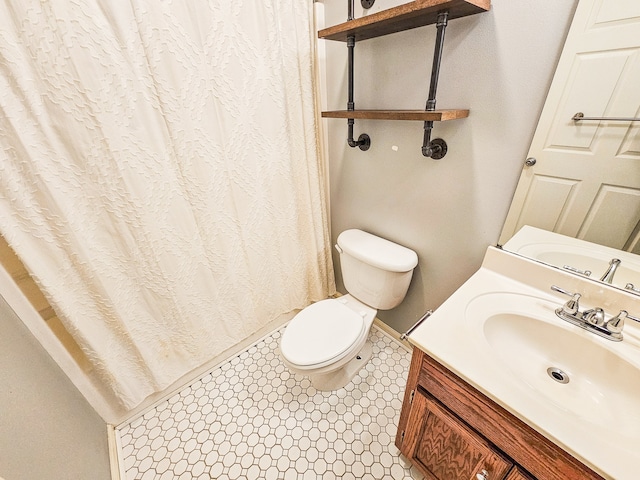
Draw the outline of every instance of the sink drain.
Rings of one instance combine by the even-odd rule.
[[[547,369],[547,374],[555,381],[562,384],[567,384],[570,380],[569,376],[565,372],[560,369],[553,367],[551,367]]]

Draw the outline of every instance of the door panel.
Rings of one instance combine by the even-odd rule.
[[[629,250],[638,245],[640,174],[640,124],[626,121],[573,121],[572,116],[581,111],[586,117],[639,117],[640,110],[640,3],[635,0],[582,0],[579,4],[528,154],[537,160],[535,165],[523,169],[500,240],[503,244],[525,224],[614,247]]]
[[[640,188],[627,188],[603,184],[595,199],[578,236],[585,240],[600,244],[606,241],[611,246],[623,250],[627,247],[628,240],[634,238],[637,223],[636,218],[640,217]]]
[[[560,94],[561,99],[554,112],[553,124],[548,131],[550,136],[546,143],[545,149],[558,149],[577,154],[593,154],[597,147],[597,141],[598,135],[603,133],[597,122],[584,122],[578,125],[571,119],[576,112],[588,112],[588,116],[601,116],[605,115],[611,94],[616,90],[629,57],[634,55],[632,51],[615,51],[584,53],[576,55],[569,79]],[[591,92],[608,92],[608,95],[595,95]]]
[[[533,222],[540,228],[547,230],[556,231],[560,226],[563,217],[563,213],[567,211],[576,192],[579,181],[574,179],[561,178],[542,175],[537,175],[531,179],[531,184],[522,208],[522,212],[520,217],[516,231],[524,225]],[[543,203],[549,206],[545,210],[538,207]]]
[[[631,2],[613,2],[599,0],[596,5],[596,12],[594,25],[600,25],[620,21],[633,21],[640,18],[640,3],[635,1]]]

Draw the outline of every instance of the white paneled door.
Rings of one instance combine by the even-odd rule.
[[[528,154],[536,163],[531,166],[524,166],[500,240],[502,244],[525,224],[640,254],[640,123],[626,120],[571,120],[579,111],[586,117],[636,118],[640,116],[640,0],[581,0],[579,4]]]

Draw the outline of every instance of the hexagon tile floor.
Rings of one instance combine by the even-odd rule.
[[[116,434],[123,480],[296,479],[391,480],[424,478],[399,454],[394,441],[411,354],[398,342],[374,325],[369,337],[373,347],[373,357],[347,387],[333,392],[318,392],[304,376],[291,374],[279,358],[278,347],[283,328],[279,329],[139,417],[116,428]]]

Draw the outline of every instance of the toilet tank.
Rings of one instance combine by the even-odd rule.
[[[413,271],[418,261],[417,254],[412,250],[387,240],[357,229],[351,229],[343,232],[338,236],[336,248],[340,253],[341,270],[345,287],[349,294],[364,303],[376,309],[387,310],[395,307],[401,303],[405,296],[410,283]]]

